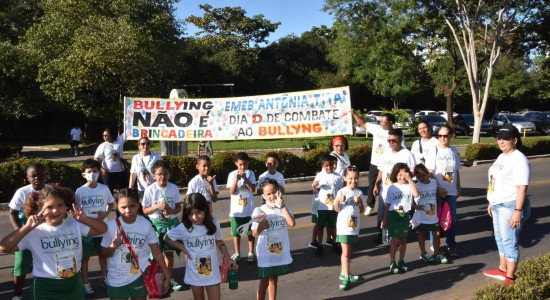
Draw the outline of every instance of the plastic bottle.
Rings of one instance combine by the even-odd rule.
[[[229,289],[234,290],[238,288],[238,274],[237,270],[233,269],[232,269],[228,271]]]
[[[222,283],[226,283],[228,282],[228,278],[229,264],[227,258],[224,257],[223,260],[221,267],[220,265],[221,281]]]
[[[383,228],[382,231],[382,243],[385,244],[389,244],[390,239],[389,235],[388,228]]]

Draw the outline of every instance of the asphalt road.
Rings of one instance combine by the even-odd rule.
[[[389,261],[389,249],[384,246],[378,246],[372,243],[375,233],[376,217],[362,216],[360,240],[352,251],[351,272],[361,276],[361,281],[352,284],[351,289],[344,292],[338,291],[340,264],[340,256],[326,249],[323,257],[315,258],[313,250],[307,246],[311,238],[311,225],[309,212],[311,182],[288,183],[285,200],[294,212],[297,223],[290,231],[292,254],[294,261],[290,273],[279,278],[279,299],[411,299],[445,298],[450,299],[471,299],[475,291],[493,281],[482,274],[482,269],[498,267],[498,255],[492,232],[492,223],[486,212],[487,203],[485,198],[488,164],[462,168],[461,175],[464,196],[459,199],[458,208],[459,219],[457,237],[460,257],[445,265],[428,265],[419,259],[420,255],[414,232],[410,234],[406,258],[410,270],[404,274],[390,274],[388,269]],[[521,236],[521,259],[547,253],[550,249],[550,242],[547,236],[550,231],[550,211],[546,200],[550,190],[550,177],[547,171],[550,167],[550,158],[531,159],[532,177],[528,192],[531,198],[532,214]],[[256,266],[240,262],[239,290],[230,291],[226,283],[222,285],[222,298],[227,299],[254,299],[256,289],[259,283]],[[11,271],[13,264],[13,255],[2,255],[0,259],[0,299],[10,299],[12,294]],[[215,206],[215,215],[221,222],[224,237],[231,251],[232,241],[229,234],[228,201],[228,190],[222,190],[218,202]],[[96,294],[89,299],[106,299],[106,292],[101,287],[96,257],[91,259],[91,282]],[[174,278],[181,282],[184,270],[184,262],[181,258],[176,260]],[[12,230],[4,214],[0,219],[0,237]],[[191,298],[191,291],[180,291],[173,294],[169,299]],[[30,295],[30,280],[26,280],[25,296]],[[360,187],[366,190],[367,178],[360,178]],[[243,239],[242,248],[247,248]]]

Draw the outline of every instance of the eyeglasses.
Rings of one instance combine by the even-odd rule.
[[[436,135],[439,137],[437,138],[449,138],[449,135],[448,134],[442,135],[438,135],[440,134]]]
[[[397,143],[398,141],[398,139],[388,139],[387,142],[390,143]]]
[[[141,143],[139,144],[143,146],[144,145],[150,145],[150,142],[146,142],[148,143]]]

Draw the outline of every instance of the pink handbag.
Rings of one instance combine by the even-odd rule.
[[[451,226],[452,222],[452,217],[450,209],[448,202],[444,199],[437,208],[438,211],[438,215],[440,226],[443,231],[447,231]]]

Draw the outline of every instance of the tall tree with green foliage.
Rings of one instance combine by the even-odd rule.
[[[100,0],[80,1],[67,1],[43,0],[40,4],[43,15],[26,33],[23,46],[30,53],[38,68],[37,79],[44,94],[53,99],[87,115],[117,120],[122,114],[122,96],[165,96],[172,85],[171,80],[176,70],[173,69],[177,38],[180,33],[179,25],[174,16],[174,0],[125,0],[104,2]]]

